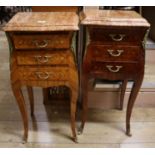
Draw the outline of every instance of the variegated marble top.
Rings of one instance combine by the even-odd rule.
[[[79,20],[78,15],[74,12],[21,12],[19,13],[18,13],[8,22],[4,28],[4,31],[64,31],[73,30],[77,30],[79,29],[78,26]]]
[[[81,13],[80,20],[81,18],[81,24],[86,25],[97,25],[110,26],[108,25],[115,26],[136,26],[149,27],[150,25],[145,18],[144,19],[141,15],[134,11],[116,10],[95,10],[91,9]]]

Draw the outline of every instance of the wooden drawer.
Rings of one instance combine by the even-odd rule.
[[[99,75],[99,77],[103,76],[103,78],[108,79],[117,80],[115,79],[131,78],[129,77],[133,78],[133,76],[137,76],[140,72],[143,72],[143,69],[144,67],[142,63],[141,64],[139,63],[123,63],[119,62],[121,63],[116,62],[118,63],[112,62],[92,62],[91,67],[91,74]]]
[[[18,75],[20,80],[31,81],[49,81],[54,80],[59,81],[61,81],[59,80],[64,81],[68,80],[68,68],[66,67],[18,67]]]
[[[20,65],[63,65],[68,64],[69,58],[73,55],[69,52],[71,51],[45,51],[47,52],[43,51],[28,51],[30,52],[24,51],[18,51],[17,53],[16,51],[17,64]]]
[[[146,30],[141,29],[125,28],[126,27],[120,28],[122,27],[118,28],[113,27],[109,28],[96,28],[94,27],[89,29],[90,34],[90,38],[91,42],[98,42],[99,44],[103,43],[101,44],[127,44],[131,43],[133,45],[141,44],[144,38]]]
[[[140,61],[144,56],[144,53],[142,48],[137,46],[124,46],[118,45],[114,46],[106,45],[104,46],[89,46],[88,51],[89,52],[91,52],[93,57],[93,60],[98,61],[113,61],[130,62]]]
[[[71,39],[70,39],[69,35],[65,34],[61,33],[63,34],[33,34],[35,35],[28,34],[30,35],[24,34],[17,34],[13,35],[13,40],[15,48],[16,49],[58,49],[63,48],[61,49],[69,48],[71,43]]]

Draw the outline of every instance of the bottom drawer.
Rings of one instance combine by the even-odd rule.
[[[24,80],[28,81],[28,80],[32,81],[36,81],[38,80],[40,81],[44,80],[49,81],[51,80],[64,81],[68,80],[68,68],[66,67],[37,67],[39,68],[35,67],[19,67],[18,70],[18,75],[20,79],[20,80]]]
[[[131,78],[136,76],[140,74],[141,73],[143,73],[144,69],[144,65],[141,63],[124,63],[116,62],[118,63],[110,62],[92,62],[91,67],[91,74],[95,74],[96,76],[100,76],[110,79],[116,79]]]

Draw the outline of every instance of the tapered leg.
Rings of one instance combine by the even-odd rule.
[[[44,88],[42,89],[43,93],[43,103],[46,104],[47,104],[48,100],[48,98],[49,88]]]
[[[131,136],[130,129],[130,120],[133,107],[135,101],[141,86],[143,80],[142,76],[141,78],[135,80],[132,88],[128,103],[126,117],[126,134],[129,136]]]
[[[25,103],[24,99],[20,86],[19,87],[18,83],[16,84],[12,84],[12,88],[13,92],[18,104],[18,106],[20,110],[22,116],[24,128],[24,135],[23,140],[26,141],[27,141],[28,135],[28,117]]]
[[[84,127],[87,117],[88,105],[87,107],[88,102],[87,104],[88,100],[88,80],[87,76],[83,74],[82,77],[82,120],[80,128],[78,132],[78,134],[82,134]]]
[[[123,105],[125,93],[128,80],[126,78],[122,83],[121,88],[120,101],[120,110],[123,110]]]
[[[34,99],[33,88],[29,86],[27,86],[28,95],[30,103],[31,116],[35,115],[34,114]]]
[[[74,142],[79,142],[77,141],[76,130],[76,111],[77,105],[78,93],[79,87],[78,74],[76,68],[72,69],[74,68],[71,68],[69,69],[70,73],[70,77],[69,81],[70,85],[69,83],[70,87],[69,85],[70,91],[70,108],[71,122],[71,126],[73,138]]]
[[[77,97],[76,93],[78,92],[73,92],[72,90],[71,95],[71,104],[70,102],[71,110],[71,126],[73,137],[74,142],[77,142],[76,129],[76,111],[77,103],[77,99],[76,95]]]
[[[70,96],[70,108],[71,122],[71,126],[73,138],[74,143],[75,142],[79,142],[77,141],[76,128],[76,110],[77,106],[78,90],[79,88],[78,75],[76,68],[70,68],[69,71],[70,74],[69,79]]]

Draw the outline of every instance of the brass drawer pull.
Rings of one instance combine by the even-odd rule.
[[[121,41],[122,41],[125,36],[125,34],[109,34],[109,35],[113,41],[118,41],[116,42]]]
[[[48,46],[48,40],[43,40],[40,42],[39,42],[36,40],[33,41],[33,42],[37,48],[44,48]]]
[[[108,49],[107,51],[111,56],[116,57],[120,56],[124,51],[125,50],[116,50],[116,53],[114,50]]]
[[[120,71],[120,69],[124,66],[117,66],[107,65],[106,67],[110,72],[114,72],[115,73]]]
[[[65,42],[62,40],[58,41],[55,41],[56,44],[63,44]]]
[[[34,57],[38,64],[39,63],[46,63],[50,60],[48,59],[51,58],[51,56],[34,56]]]
[[[37,77],[40,79],[45,80],[49,78],[49,73],[47,72],[36,72]]]
[[[61,39],[60,44],[64,44],[64,41],[62,40]]]

